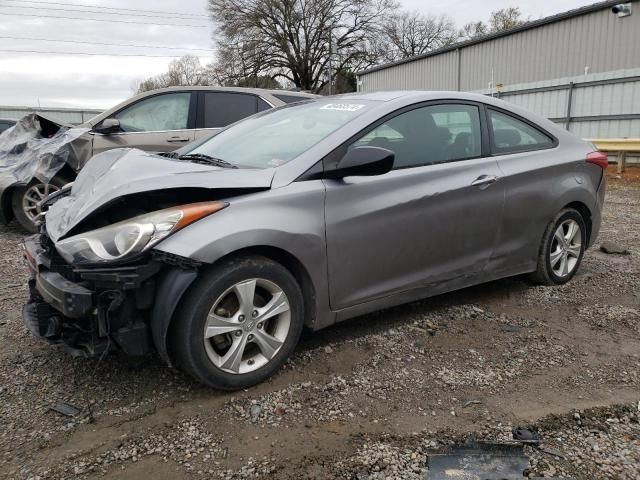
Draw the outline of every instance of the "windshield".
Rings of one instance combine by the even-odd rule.
[[[336,102],[314,102],[301,103],[266,112],[260,115],[243,120],[225,130],[187,153],[206,155],[223,160],[239,167],[252,168],[268,168],[283,165],[301,154],[366,110],[373,104],[369,101],[351,101],[342,103]]]

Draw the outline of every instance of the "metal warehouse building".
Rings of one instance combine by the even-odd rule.
[[[358,87],[360,91],[397,90],[447,90],[472,91],[497,96],[563,124],[571,131],[585,138],[640,137],[640,1],[626,2],[632,14],[613,13],[612,8],[622,2],[606,1],[538,20],[507,31],[460,43],[416,57],[358,72]]]

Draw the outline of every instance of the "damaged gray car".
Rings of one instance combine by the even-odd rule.
[[[525,274],[546,285],[564,284],[576,274],[585,250],[593,244],[599,231],[608,157],[553,123],[499,100],[472,94],[441,92],[388,92],[335,97],[278,108],[239,122],[188,152],[168,158],[130,149],[107,151],[83,168],[74,184],[48,197],[42,233],[25,240],[25,256],[32,272],[29,301],[24,308],[24,321],[33,334],[81,355],[93,356],[117,349],[134,356],[153,351],[209,387],[240,390],[271,376],[295,349],[304,326],[313,331],[362,314],[503,277]]]

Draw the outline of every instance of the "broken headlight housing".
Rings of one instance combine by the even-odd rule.
[[[55,245],[58,252],[66,261],[72,264],[96,264],[114,262],[132,257],[148,249],[173,233],[202,218],[225,208],[229,204],[215,201],[197,203],[173,207],[142,215],[101,228],[76,235],[60,241]]]

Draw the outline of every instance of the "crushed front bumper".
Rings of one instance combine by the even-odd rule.
[[[108,268],[76,268],[63,261],[45,235],[35,235],[24,240],[24,256],[32,273],[29,282],[30,297],[23,309],[23,321],[33,335],[63,347],[75,355],[84,356],[99,356],[107,350],[120,349],[130,355],[143,355],[156,348],[166,360],[166,349],[163,343],[171,316],[184,290],[168,295],[162,285],[171,283],[186,272],[191,279],[195,277],[194,266],[178,262],[169,258],[151,255],[143,262],[133,265]]]

